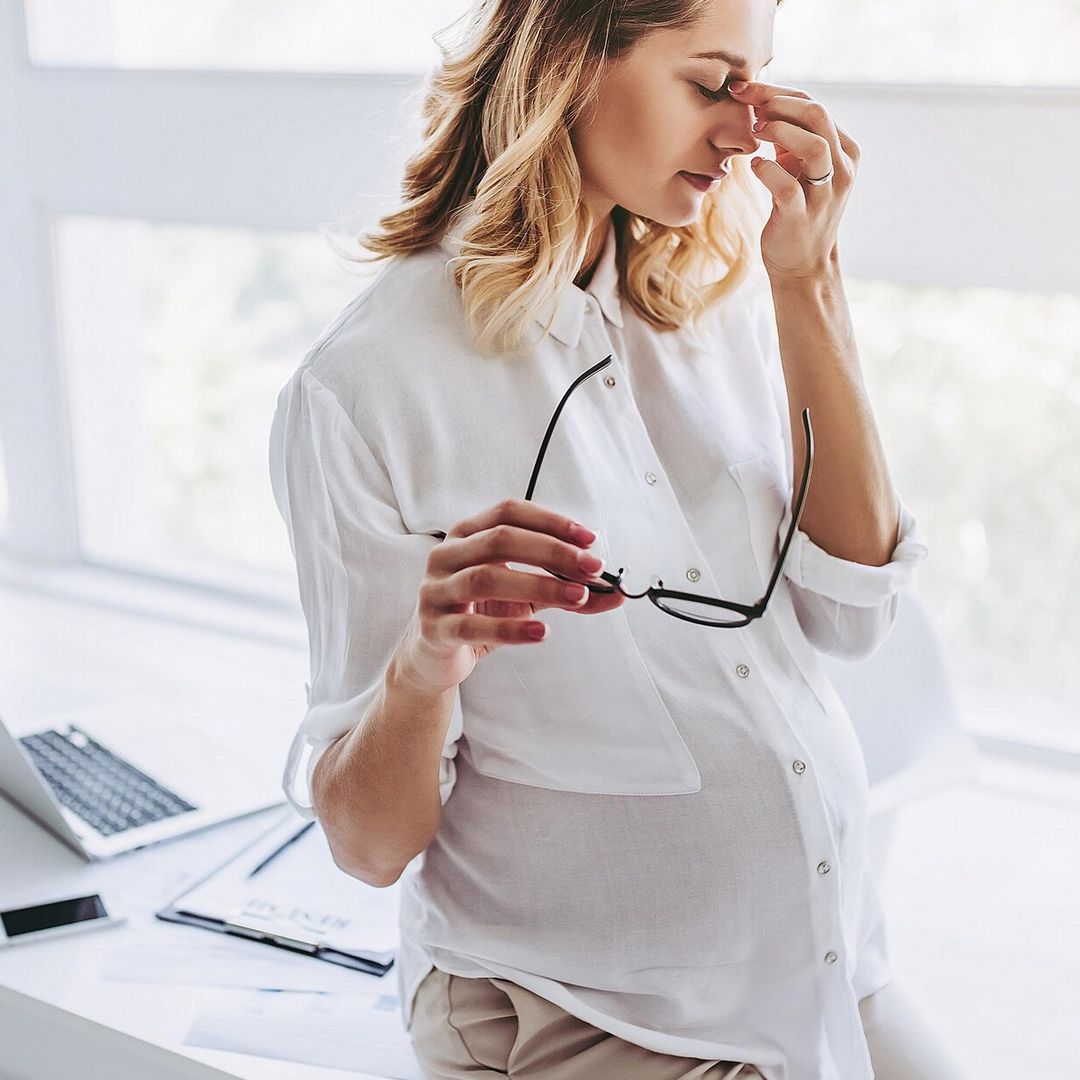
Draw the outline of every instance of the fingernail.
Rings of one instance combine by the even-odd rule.
[[[740,92],[746,89],[749,84],[744,81],[733,81],[729,83],[729,89],[736,92]]]
[[[596,540],[596,533],[579,523],[573,523],[571,530],[572,534],[577,542],[582,543],[590,544]]]
[[[577,563],[583,570],[591,572],[597,572],[603,568],[603,561],[598,557],[587,551],[581,551],[577,558]]]

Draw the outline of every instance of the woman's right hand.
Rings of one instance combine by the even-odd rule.
[[[596,593],[553,576],[509,569],[508,562],[534,566],[582,581],[600,582],[601,560],[586,550],[596,536],[572,520],[531,501],[509,499],[455,524],[441,543],[430,552],[413,616],[392,660],[396,677],[424,692],[441,692],[457,686],[474,670],[477,660],[505,644],[526,644],[541,641],[528,635],[529,627],[547,628],[545,623],[529,618],[545,608],[555,607],[592,615],[619,607],[626,599],[621,592]],[[569,598],[563,590],[573,590],[578,598]]]

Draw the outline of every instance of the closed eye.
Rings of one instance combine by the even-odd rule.
[[[726,84],[716,91],[711,91],[706,87],[696,83],[695,86],[701,95],[711,101],[719,101],[729,97],[729,92],[727,89]]]

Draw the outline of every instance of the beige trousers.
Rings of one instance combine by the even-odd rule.
[[[503,1076],[545,1080],[752,1080],[762,1075],[752,1064],[664,1055],[630,1043],[568,1014],[557,1005],[506,979],[453,976],[435,968],[422,981],[415,1001],[411,1032],[414,1049],[428,1080],[460,1080],[466,1078]],[[926,1024],[895,981],[859,1004],[877,1080],[970,1080],[949,1049]]]

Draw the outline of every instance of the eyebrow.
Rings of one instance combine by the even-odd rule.
[[[724,61],[736,68],[745,69],[749,67],[749,60],[737,54],[729,53],[723,50],[714,50],[716,51],[693,54],[690,58],[715,59]],[[764,67],[771,63],[775,56],[771,56],[762,66]]]

